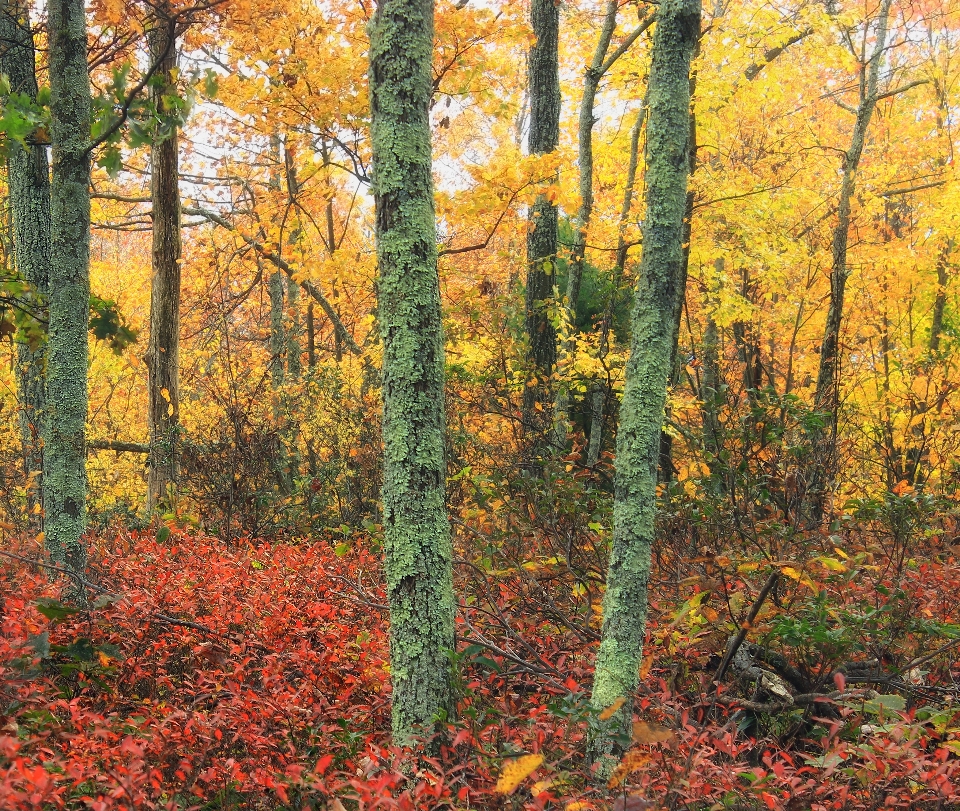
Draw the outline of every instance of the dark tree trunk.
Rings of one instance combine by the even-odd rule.
[[[556,278],[558,235],[558,210],[545,194],[539,194],[530,214],[530,228],[527,240],[526,329],[529,342],[529,364],[531,377],[524,391],[523,412],[525,429],[541,435],[552,412],[550,406],[550,381],[556,359],[557,335],[548,313]],[[559,140],[560,92],[558,59],[559,7],[553,0],[533,0],[531,14],[533,31],[536,41],[529,54],[529,87],[531,111],[528,145],[531,154],[544,155],[556,150]]]
[[[45,145],[38,144],[25,147],[9,138],[7,156],[9,194],[13,225],[14,256],[18,272],[30,288],[30,299],[41,315],[45,312],[50,262],[50,190],[49,165]],[[40,529],[42,513],[35,511],[38,505],[42,506],[42,454],[41,429],[45,406],[44,370],[47,345],[42,341],[26,342],[18,344],[17,353],[21,435],[29,514],[36,529]],[[7,0],[0,11],[0,70],[8,76],[12,90],[35,99],[37,92],[34,43],[29,14],[29,5],[21,0]]]
[[[148,388],[148,411],[151,451],[148,478],[147,509],[151,511],[173,499],[177,482],[179,425],[179,321],[181,274],[180,257],[181,253],[178,136],[177,127],[171,124],[155,137],[151,154],[151,192],[153,219],[152,278],[150,324],[150,338],[147,353]],[[166,20],[159,19],[149,37],[151,59],[159,65],[156,74],[163,82],[153,90],[154,101],[162,110],[165,96],[176,92],[175,72],[177,67],[176,33]]]

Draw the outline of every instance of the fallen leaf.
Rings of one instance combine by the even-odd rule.
[[[665,727],[643,721],[638,721],[633,723],[633,741],[636,743],[647,744],[665,742],[672,740],[674,736],[673,731]]]
[[[543,763],[543,755],[524,755],[509,762],[504,767],[495,789],[499,793],[508,795],[512,794],[524,779]]]
[[[611,705],[602,711],[599,715],[599,720],[606,721],[613,717],[614,714],[625,704],[626,700],[624,697],[620,697]]]

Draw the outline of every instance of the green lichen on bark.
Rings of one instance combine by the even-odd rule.
[[[40,311],[45,305],[48,284],[50,255],[50,198],[49,167],[45,146],[38,144],[25,146],[11,139],[7,145],[7,165],[16,265],[20,276],[29,284],[34,305]],[[23,341],[17,348],[17,363],[20,409],[19,413],[25,476],[34,477],[28,489],[30,513],[34,505],[41,502],[42,446],[40,439],[45,402],[44,375],[46,344]],[[7,75],[12,90],[35,99],[38,91],[36,76],[34,43],[29,14],[29,5],[21,0],[7,0],[0,9],[0,70]]]
[[[428,108],[432,90],[433,10],[432,0],[383,0],[370,27],[370,88],[378,266],[378,327],[383,343],[383,393],[385,569],[391,616],[390,650],[393,691],[392,733],[399,744],[433,731],[436,719],[452,710],[449,653],[453,647],[452,549],[445,503],[443,354]]]
[[[601,646],[598,653],[591,706],[598,712],[625,698],[622,708],[607,722],[592,730],[589,753],[604,775],[620,753],[619,741],[628,736],[633,694],[637,686],[646,621],[647,594],[656,507],[656,485],[660,438],[673,343],[673,313],[683,292],[680,286],[683,226],[688,175],[690,72],[691,57],[699,31],[700,0],[664,0],[659,9],[654,41],[648,95],[646,202],[641,266],[632,321],[631,355],[625,373],[625,384],[617,443],[612,546],[605,596]]]
[[[47,407],[44,436],[44,497],[46,542],[52,558],[79,572],[85,568],[86,557],[82,539],[86,519],[85,430],[87,411],[87,381],[89,300],[90,176],[89,142],[91,97],[87,63],[86,19],[83,0],[49,0],[48,9],[50,36],[51,127],[53,170],[51,189],[51,245],[47,387]]]

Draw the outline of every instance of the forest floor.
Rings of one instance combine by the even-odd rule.
[[[389,667],[379,557],[359,544],[348,550],[327,541],[249,544],[175,532],[160,543],[153,534],[121,532],[96,539],[91,557],[89,610],[77,611],[62,601],[65,587],[36,566],[6,557],[0,563],[0,809],[382,809],[485,808],[638,811],[642,809],[773,809],[960,808],[960,716],[952,706],[952,666],[916,668],[870,693],[837,680],[835,698],[806,706],[776,706],[776,690],[744,692],[728,677],[725,690],[711,689],[711,675],[745,598],[756,593],[760,567],[716,557],[714,582],[669,583],[664,571],[653,582],[651,624],[632,747],[608,786],[597,786],[582,761],[586,728],[594,719],[587,708],[597,618],[585,622],[580,639],[567,628],[528,616],[526,627],[485,649],[476,604],[463,610],[457,633],[468,640],[454,658],[460,704],[439,758],[396,751],[389,744]],[[754,627],[776,634],[798,666],[825,674],[870,634],[898,635],[887,656],[916,660],[916,640],[952,651],[951,630],[959,622],[960,569],[952,557],[920,564],[906,560],[880,605],[876,585],[893,577],[846,553],[806,572],[782,566],[788,586],[761,614]],[[27,559],[37,556],[36,542],[8,543],[6,549]],[[506,586],[499,591],[506,606],[516,596]]]

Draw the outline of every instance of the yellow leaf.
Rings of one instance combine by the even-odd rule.
[[[644,744],[658,743],[670,741],[674,738],[674,734],[672,730],[655,724],[643,721],[638,721],[633,723],[633,742]]]
[[[508,762],[504,767],[495,789],[500,794],[511,795],[523,781],[528,776],[543,763],[543,755],[525,755]]]
[[[169,392],[167,388],[160,388],[160,394],[163,399],[169,403],[170,401],[170,396]]]
[[[605,709],[599,714],[599,720],[604,721],[608,720],[625,704],[626,700],[623,696],[615,700],[615,702]]]
[[[551,788],[554,782],[553,778],[548,778],[548,779],[536,782],[531,788],[531,795],[535,797]]]
[[[817,560],[826,568],[831,571],[843,573],[847,571],[846,565],[835,559],[827,557],[822,557]]]
[[[592,811],[595,807],[592,803],[581,801],[575,801],[565,806],[564,811]]]
[[[755,562],[750,562],[741,564],[737,568],[738,572],[742,573],[746,573],[750,572],[755,571],[760,568],[760,564]]]
[[[641,767],[652,759],[649,754],[638,750],[631,750],[626,754],[621,762],[611,776],[608,782],[608,788],[615,788],[623,782],[628,775]]]

